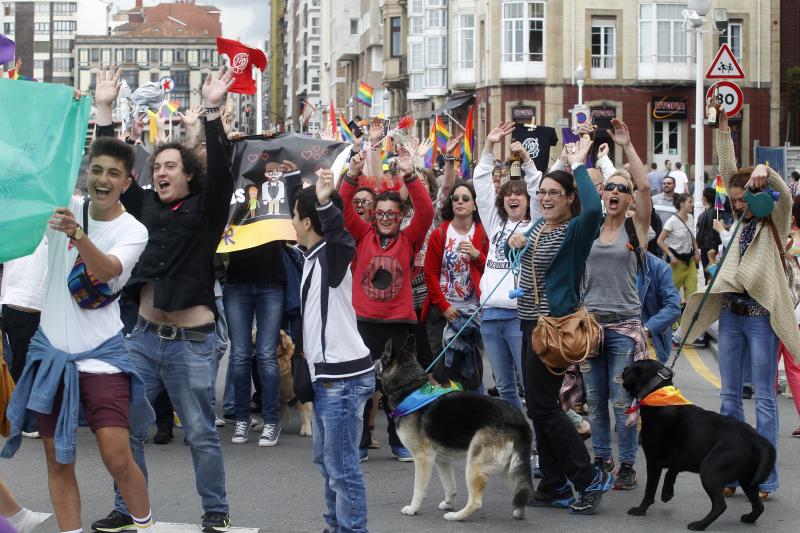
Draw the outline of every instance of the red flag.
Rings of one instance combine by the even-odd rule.
[[[338,140],[339,137],[336,119],[336,114],[333,99],[331,99],[330,104],[330,127],[333,138]]]
[[[267,58],[263,51],[252,47],[247,46],[237,41],[217,37],[217,48],[220,55],[226,55],[229,59],[229,64],[234,73],[235,81],[228,91],[233,93],[248,94],[256,94],[256,83],[252,75],[252,67],[254,66],[262,71],[267,67]]]

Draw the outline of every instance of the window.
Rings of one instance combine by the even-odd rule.
[[[103,64],[107,66],[111,64],[112,53],[112,49],[103,49],[101,52],[101,60]]]
[[[210,61],[211,54],[211,50],[207,49],[202,49],[198,52],[200,52],[200,60],[202,63],[206,63]]]
[[[54,13],[52,13],[56,16],[67,16],[76,13],[77,9],[77,2],[54,2]]]
[[[96,48],[92,48],[89,50],[90,54],[90,60],[92,63],[96,63],[100,61],[100,49]]]
[[[199,55],[198,50],[194,49],[190,50],[187,50],[187,62],[192,66],[198,66],[199,62]]]
[[[148,62],[148,50],[146,49],[138,49],[136,52],[136,60],[139,65],[146,65]]]
[[[50,32],[50,23],[48,22],[38,22],[34,23],[34,32],[38,34],[49,34]]]
[[[741,61],[742,57],[743,25],[741,21],[735,21],[731,20],[725,32],[720,35],[720,43],[727,43],[729,46],[734,56],[737,60]]]
[[[383,46],[375,46],[371,48],[371,63],[370,70],[377,72],[383,72]]]
[[[152,63],[159,63],[160,61],[160,50],[157,48],[153,48],[149,49],[149,61]]]
[[[139,74],[138,70],[124,70],[122,73],[122,77],[125,81],[131,91],[135,91],[138,87],[139,79]]]
[[[314,35],[318,35],[320,32],[320,19],[317,17],[312,17],[311,20],[311,34]]]
[[[517,1],[503,3],[503,62],[521,62],[525,61],[538,62],[544,62],[544,3],[537,1]]]
[[[174,90],[179,91],[189,91],[189,70],[178,70],[171,72],[171,76],[174,82]]]
[[[72,68],[72,62],[71,58],[53,58],[53,72],[71,72]]]
[[[430,67],[445,66],[446,62],[446,37],[429,37],[425,39],[426,53],[426,67]]]
[[[13,17],[15,14],[15,4],[13,3],[5,2],[3,12],[5,16],[8,16]]]
[[[356,18],[351,18],[350,21],[350,34],[353,35],[357,35],[359,34],[358,29],[358,24],[359,20]]]
[[[44,60],[35,60],[33,61],[34,65],[34,71],[36,71],[43,72],[44,68],[45,62]]]
[[[134,61],[135,53],[135,49],[131,48],[126,48],[125,50],[124,48],[123,61],[126,63],[133,63]]]
[[[424,14],[423,5],[423,0],[411,0],[409,4],[408,13],[411,16],[422,15]]]
[[[600,70],[611,70],[615,68],[615,19],[593,18],[591,32],[591,59],[592,77],[598,77],[595,71]]]
[[[409,75],[409,92],[421,92],[424,88],[424,73],[414,73]]]
[[[446,27],[447,13],[447,9],[429,9],[427,12],[427,28],[442,28]]]
[[[385,109],[384,102],[384,96],[386,93],[386,88],[375,88],[373,96],[373,104],[369,112],[370,116],[377,116],[383,113],[383,114],[387,115],[389,114],[387,109]]]
[[[8,35],[14,34],[15,32],[15,23],[13,22],[5,22],[3,25],[3,34]],[[12,6],[14,5],[13,3]]]
[[[391,34],[390,43],[390,57],[402,57],[401,32],[401,17],[391,17],[390,22],[390,30]]]
[[[123,49],[116,49],[114,54],[115,58],[115,63],[120,65],[123,61]]]
[[[458,16],[458,23],[455,42],[456,48],[456,68],[461,69],[474,69],[474,14],[463,14]]]
[[[53,39],[53,52],[70,52],[72,49],[72,41],[69,39]]]
[[[77,26],[77,21],[54,21],[53,23],[54,33],[72,33],[76,32]]]
[[[186,50],[181,48],[175,50],[175,57],[174,59],[175,63],[181,63],[181,64],[186,62]]]
[[[435,88],[446,87],[446,69],[438,68],[432,69],[426,69],[426,86],[428,87]]]
[[[320,90],[320,79],[318,75],[312,75],[311,78],[311,87],[310,92],[314,93],[318,93]]]
[[[686,4],[640,4],[640,63],[688,63],[691,59],[688,48],[689,39],[688,34],[683,28],[682,10],[686,8]]]
[[[35,15],[43,15],[49,17],[50,13],[50,3],[44,2],[35,2]]]
[[[312,44],[311,47],[311,62],[313,63],[317,63],[317,65],[320,61],[320,45],[316,44]]]
[[[422,34],[424,26],[424,18],[421,16],[413,16],[409,18],[409,35],[417,35]]]
[[[173,50],[169,49],[162,49],[161,52],[161,63],[168,65],[172,63],[173,61]]]
[[[81,49],[78,54],[80,66],[84,66],[88,65],[89,57],[88,50],[86,49]]]

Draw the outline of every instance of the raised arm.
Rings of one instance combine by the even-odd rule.
[[[511,146],[511,153],[519,157],[522,163],[522,168],[527,191],[530,198],[529,203],[530,212],[532,220],[536,220],[542,216],[541,208],[536,195],[540,185],[543,176],[542,172],[537,169],[535,163],[520,141],[514,141]]]
[[[627,126],[623,121],[613,118],[611,122],[612,129],[608,132],[614,142],[621,147],[630,166],[631,174],[635,188],[634,197],[636,209],[634,216],[634,221],[639,242],[646,248],[648,230],[650,226],[652,210],[652,203],[646,169],[638,155],[630,138],[630,134]]]
[[[353,207],[352,202],[355,192],[358,187],[358,181],[364,168],[366,152],[360,152],[350,158],[350,165],[346,175],[341,182],[339,190],[343,203],[345,227],[358,242],[374,230],[370,224],[361,219]]]
[[[719,173],[723,180],[726,190],[729,190],[729,181],[737,169],[735,150],[728,123],[728,118],[724,109],[719,109],[719,127],[717,130],[717,148],[719,164]]]
[[[188,147],[194,149],[200,145],[201,139],[202,126],[199,119],[203,112],[203,106],[195,106],[188,109],[183,113],[177,113],[185,129],[186,135],[183,144]]]
[[[414,211],[410,224],[402,231],[414,245],[414,254],[421,249],[428,231],[432,224],[434,215],[432,201],[427,189],[413,172],[412,155],[403,149],[398,157],[397,168],[404,173],[404,180]]]
[[[226,223],[230,207],[230,201],[234,188],[234,178],[231,171],[231,147],[220,118],[219,109],[224,104],[226,95],[234,80],[232,70],[222,67],[216,72],[209,73],[202,88],[203,104],[206,113],[205,130],[207,153],[207,177],[203,194],[207,213],[217,222]]]
[[[599,146],[598,150],[596,166],[601,172],[603,176],[603,182],[607,181],[610,176],[613,175],[616,170],[613,163],[608,156],[609,150],[607,143],[603,143]]]
[[[602,218],[602,205],[598,194],[591,180],[584,163],[593,142],[587,137],[582,137],[575,145],[575,150],[569,152],[568,159],[574,175],[577,190],[581,203],[581,211],[577,218],[578,230],[580,234],[590,236],[593,240],[598,229]]]
[[[382,119],[376,117],[370,121],[368,133],[369,139],[370,149],[364,154],[365,160],[364,170],[368,176],[379,178],[383,175],[383,165],[380,151],[381,147],[375,145],[380,141],[384,134],[384,124]]]
[[[340,211],[330,199],[334,186],[333,172],[329,169],[323,169],[319,171],[316,186],[316,191],[318,203],[317,209],[320,220],[325,241],[325,252],[328,264],[329,274],[328,282],[330,287],[334,288],[339,286],[349,270],[350,264],[355,253],[355,241],[351,234],[344,228],[344,220]]]
[[[452,158],[455,151],[461,141],[463,135],[460,131],[456,136],[450,138],[447,142],[445,150],[445,164],[442,182],[440,189],[444,198],[452,193],[454,184],[457,177],[455,173],[454,165],[452,160],[448,160],[448,158]]]
[[[496,194],[492,178],[495,160],[494,148],[502,139],[513,131],[513,123],[502,123],[489,132],[478,163],[474,171],[473,182],[476,192],[476,202],[480,217],[484,224],[489,225],[496,214]]]

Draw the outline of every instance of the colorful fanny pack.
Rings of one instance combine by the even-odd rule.
[[[121,291],[113,292],[107,283],[97,280],[93,274],[88,270],[82,258],[79,254],[67,278],[67,287],[75,301],[82,309],[98,309],[107,306],[119,297]],[[84,202],[83,211],[84,234],[88,236],[89,230],[89,217],[88,213],[89,201]]]

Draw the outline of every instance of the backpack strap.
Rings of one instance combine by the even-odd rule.
[[[85,235],[88,235],[89,231],[89,205],[90,201],[88,198],[83,204],[83,226],[82,228]]]
[[[643,262],[644,250],[640,245],[634,222],[632,217],[628,217],[625,219],[624,226],[630,243],[636,256],[637,264],[637,270],[641,272],[643,269]]]

